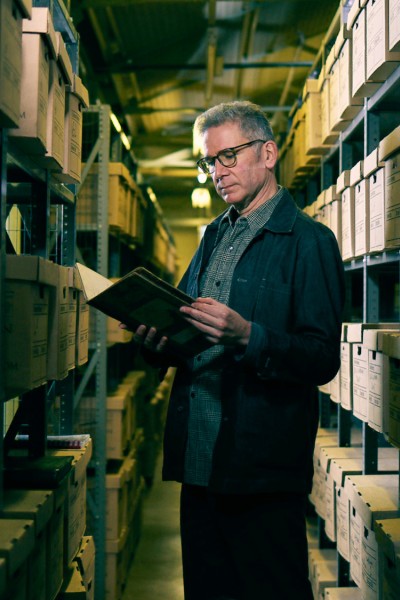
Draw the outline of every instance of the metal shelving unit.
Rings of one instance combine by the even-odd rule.
[[[87,494],[87,502],[93,516],[95,545],[96,549],[95,574],[95,580],[96,600],[105,600],[106,552],[106,540],[105,533],[106,511],[106,415],[107,389],[107,338],[106,315],[96,310],[95,333],[95,341],[90,358],[82,379],[76,390],[74,400],[74,407],[76,408],[90,379],[95,376],[96,416],[94,454],[91,465],[94,469],[94,488],[92,492]],[[83,185],[92,164],[96,161],[98,169],[98,191],[96,200],[97,210],[97,226],[95,234],[95,256],[97,272],[107,277],[109,273],[108,258],[108,242],[109,238],[108,223],[108,170],[110,147],[110,106],[99,105],[85,109],[85,114],[97,115],[98,131],[82,174],[81,186]],[[72,422],[72,413],[70,417]]]

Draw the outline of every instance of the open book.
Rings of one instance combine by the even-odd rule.
[[[138,326],[142,324],[155,327],[160,336],[168,336],[168,351],[183,357],[193,356],[206,349],[211,345],[198,330],[186,321],[178,310],[182,305],[189,305],[194,301],[191,297],[159,278],[143,267],[136,268],[114,283],[86,266],[76,262],[76,268],[80,277],[84,294],[88,304],[126,325],[130,330],[135,331]]]

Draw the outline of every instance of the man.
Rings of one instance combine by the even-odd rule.
[[[243,101],[217,105],[196,118],[195,129],[202,142],[204,156],[198,162],[199,167],[211,176],[217,192],[228,207],[207,227],[202,241],[179,287],[197,300],[181,312],[212,344],[209,350],[178,365],[165,427],[163,479],[182,482],[181,507],[181,529],[185,600],[311,600],[305,520],[307,496],[311,488],[313,451],[318,422],[318,400],[315,387],[332,379],[339,368],[341,319],[344,291],[342,262],[334,235],[329,229],[305,215],[295,204],[288,191],[278,185],[275,174],[278,152],[269,123],[259,106]],[[158,337],[155,329],[141,325],[134,336],[154,363],[177,364],[168,351],[168,339]]]

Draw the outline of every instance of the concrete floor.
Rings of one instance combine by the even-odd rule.
[[[158,462],[152,487],[146,493],[143,505],[143,516],[141,537],[128,575],[126,585],[121,600],[154,600],[158,598],[165,600],[184,600],[182,580],[181,553],[179,527],[179,507],[180,485],[174,482],[161,482],[161,456]],[[318,535],[317,520],[315,517],[308,519],[307,530],[310,549],[318,547]]]
[[[180,484],[161,481],[161,457],[158,462],[152,487],[146,493],[143,504],[143,516],[141,537],[127,578],[126,586],[123,593],[122,600],[154,600],[158,598],[165,600],[183,600],[183,594],[179,524],[179,508]]]

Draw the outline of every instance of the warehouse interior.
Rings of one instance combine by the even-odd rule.
[[[279,151],[277,182],[290,192],[301,212],[334,232],[343,263],[346,298],[340,340],[341,367],[331,382],[318,386],[319,422],[314,451],[314,473],[307,511],[309,574],[314,600],[393,600],[400,597],[400,28],[400,0],[41,0],[0,0],[0,404],[0,600],[183,600],[180,528],[180,483],[162,481],[163,441],[166,415],[176,369],[170,367],[161,381],[158,370],[145,361],[131,330],[118,326],[133,308],[142,319],[156,312],[153,295],[178,284],[200,242],[205,227],[227,207],[215,191],[212,176],[202,177],[196,163],[201,154],[191,132],[196,116],[217,103],[242,99],[259,104],[272,125]],[[123,287],[134,269],[146,269],[147,297]],[[103,305],[100,292],[111,290],[110,299]]]
[[[338,2],[330,0],[320,4],[310,1],[196,1],[113,1],[91,0],[86,2],[71,2],[71,16],[80,35],[80,67],[92,102],[99,100],[111,106],[129,140],[143,180],[152,188],[172,229],[182,232],[207,222],[208,216],[192,206],[190,199],[198,175],[193,147],[192,128],[195,117],[204,109],[219,102],[243,98],[264,106],[278,140],[283,140],[286,136],[290,111],[300,94],[305,78],[320,68],[323,50],[322,42],[327,37],[334,17],[338,12]],[[219,214],[223,207],[212,193],[211,214]],[[212,191],[211,181],[204,184]]]

